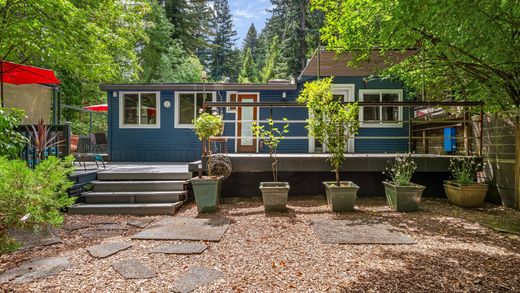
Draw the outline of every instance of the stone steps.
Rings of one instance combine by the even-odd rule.
[[[186,196],[186,191],[122,191],[108,192],[87,192],[82,194],[87,204],[96,204],[119,203],[172,203],[185,200]]]
[[[91,182],[94,192],[120,192],[143,191],[179,191],[184,190],[184,186],[188,182],[185,180],[173,180],[139,181],[105,181],[97,180]]]
[[[124,203],[116,204],[118,203],[104,204],[88,204],[84,203],[76,204],[68,208],[68,212],[72,214],[117,214],[140,215],[173,215],[181,205],[182,207],[183,201],[172,203]]]

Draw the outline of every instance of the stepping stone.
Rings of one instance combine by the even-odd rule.
[[[122,223],[124,224],[102,224],[96,227],[97,230],[127,230],[126,224]]]
[[[180,244],[170,244],[164,245],[157,247],[150,251],[150,253],[154,253],[175,254],[200,254],[205,251],[208,247],[207,245],[200,243],[182,243]]]
[[[92,257],[101,258],[105,258],[114,254],[115,254],[120,251],[130,248],[133,244],[127,243],[118,242],[114,243],[102,244],[89,247],[87,250],[90,254]]]
[[[17,242],[22,243],[22,247],[19,249],[24,250],[41,246],[47,246],[62,243],[62,241],[56,229],[50,226],[42,231],[37,231],[17,229],[12,229],[7,232],[8,236],[15,239]]]
[[[188,293],[193,291],[199,287],[206,285],[222,277],[223,275],[220,271],[213,269],[201,267],[194,267],[185,273],[181,275],[180,279],[176,281],[171,289],[172,292]]]
[[[87,228],[90,226],[87,224],[81,223],[77,223],[75,224],[71,224],[63,226],[63,229],[70,231],[73,231]]]
[[[140,228],[144,228],[154,221],[154,219],[150,219],[142,218],[144,219],[139,219],[128,221],[127,224],[132,226]]]
[[[135,259],[128,259],[126,260],[120,261],[112,264],[112,267],[122,276],[126,279],[145,279],[152,278],[156,276],[156,274],[150,270],[141,262]]]
[[[100,239],[118,236],[121,235],[121,231],[117,231],[111,230],[112,231],[102,230],[98,230],[96,231],[82,232],[81,235],[86,238],[93,239]]]
[[[220,241],[229,226],[229,221],[225,219],[211,219],[189,218],[166,218],[153,225],[152,227],[144,230],[132,237],[133,239],[152,240],[193,240]]]
[[[16,283],[27,283],[39,278],[44,278],[53,275],[57,274],[69,267],[70,263],[68,259],[64,257],[52,257],[50,258],[45,258],[37,259],[22,263],[21,265],[6,272],[0,275],[0,284],[12,281]]]
[[[396,228],[388,224],[376,223],[378,224],[361,224],[346,220],[312,220],[313,230],[322,243],[333,244],[415,244],[416,242],[408,235],[396,231]]]
[[[119,224],[116,221],[112,220],[95,220],[90,223],[94,225],[107,224]]]

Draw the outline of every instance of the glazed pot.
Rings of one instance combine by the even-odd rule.
[[[482,205],[486,196],[488,188],[488,185],[484,183],[475,183],[467,185],[461,185],[453,181],[446,180],[448,181],[444,181],[444,189],[448,199],[450,203],[460,207],[469,207],[467,208],[476,207]]]

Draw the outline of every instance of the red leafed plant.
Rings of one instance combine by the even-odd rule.
[[[50,132],[50,126],[44,124],[43,118],[41,118],[36,126],[31,125],[32,129],[32,138],[33,146],[39,159],[43,159],[42,155],[45,149],[53,147],[61,143],[64,140],[58,141],[59,132]]]

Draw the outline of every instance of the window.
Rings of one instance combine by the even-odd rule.
[[[120,109],[120,128],[160,128],[160,94],[157,92],[137,92],[127,93],[123,92],[120,97],[120,101],[119,105]]]
[[[362,106],[360,112],[361,126],[370,127],[393,127],[402,126],[402,107],[394,106]],[[402,90],[360,90],[360,101],[369,103],[374,102],[397,102],[402,101]]]
[[[201,92],[177,92],[175,102],[175,128],[193,128],[193,121],[198,115],[199,111],[202,107],[204,94]],[[215,101],[215,92],[206,92],[206,101]],[[212,109],[206,109],[206,112],[208,112]]]

